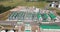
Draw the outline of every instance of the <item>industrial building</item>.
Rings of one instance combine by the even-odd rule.
[[[60,25],[56,24],[60,22],[59,17],[58,19],[57,15],[54,15],[56,14],[52,11],[38,8],[34,7],[27,7],[21,6],[23,7],[19,6],[18,7],[11,10],[10,9],[10,14],[9,14],[7,19],[3,22],[4,21],[0,21],[0,24],[2,28],[1,27],[1,31],[5,31],[6,32],[6,30],[9,30],[7,32],[12,32],[10,31],[15,32],[13,31],[18,32],[60,32]],[[12,27],[13,28],[7,28],[6,26],[6,28],[3,26],[1,25],[8,25]]]

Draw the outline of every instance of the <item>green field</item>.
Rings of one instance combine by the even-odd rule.
[[[2,1],[1,4],[5,6],[12,6],[10,7],[19,6],[35,6],[40,8],[44,8],[48,3],[43,1],[41,2],[42,1],[38,2],[27,2],[23,0],[12,0],[10,1]]]

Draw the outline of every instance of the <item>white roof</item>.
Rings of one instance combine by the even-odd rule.
[[[3,32],[7,32],[4,30],[0,31]]]

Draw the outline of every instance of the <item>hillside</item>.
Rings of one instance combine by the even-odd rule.
[[[46,8],[44,7],[48,6],[48,2],[44,1],[36,2],[27,2],[24,0],[11,0],[7,1],[8,0],[4,1],[1,1],[0,4],[0,13],[2,13],[14,8],[14,7],[19,6],[34,6],[40,8]],[[60,15],[60,10],[57,10],[56,8],[57,13]],[[3,6],[2,7],[2,5],[3,5]]]

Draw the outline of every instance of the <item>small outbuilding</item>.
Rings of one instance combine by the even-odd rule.
[[[60,2],[59,0],[58,8],[60,8]]]
[[[51,2],[49,6],[53,8],[54,8],[56,4],[54,3],[56,2],[52,2],[52,4]]]

